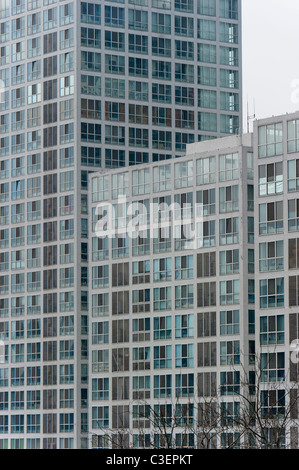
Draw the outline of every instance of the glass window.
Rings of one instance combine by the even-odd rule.
[[[284,263],[283,245],[283,241],[281,239],[280,241],[266,242],[259,244],[259,268],[260,272],[273,271],[283,269]]]
[[[167,34],[171,34],[171,15],[160,13],[153,12],[152,15],[152,32],[157,33]],[[164,1],[163,4],[165,3]],[[163,7],[164,9],[164,4]]]
[[[240,364],[240,341],[224,341],[220,342],[220,365],[229,365]]]
[[[81,21],[85,23],[96,24],[101,24],[101,5],[95,3],[81,2]]]
[[[233,217],[235,218],[220,219],[219,224],[219,237],[220,245],[236,243],[238,243],[239,239],[239,218],[237,217]]]
[[[197,21],[197,38],[206,40],[215,41],[216,39],[216,22],[211,20],[199,19]]]
[[[258,169],[259,177],[259,195],[267,195],[278,194],[283,192],[283,167],[282,162],[276,162],[278,163],[273,163],[265,165],[259,165]],[[296,174],[295,166],[290,163],[296,161],[294,160],[289,162],[288,163],[288,171],[291,167],[293,171],[292,175]]]
[[[283,150],[282,145],[283,131],[282,127],[282,123],[276,123],[272,124],[263,126],[259,126],[258,131],[258,153],[259,157],[264,157],[278,155],[282,154]]]
[[[283,230],[283,202],[281,201],[265,204],[259,204],[259,234],[281,233]],[[289,227],[293,227],[293,205],[289,203],[289,212],[288,216],[289,220]]]
[[[265,308],[284,307],[284,278],[274,278],[270,279],[260,280],[260,308]]]
[[[167,310],[171,309],[171,302],[172,304],[171,295],[171,287],[163,287],[161,288],[154,288],[153,294],[154,298],[153,304],[154,308],[154,310]]]
[[[272,315],[268,316],[260,316],[260,341],[261,345],[275,345],[284,344],[285,338],[284,315]]]
[[[230,250],[222,251],[219,253],[220,273],[222,275],[239,273],[239,251],[240,250],[236,249],[234,250]]]
[[[239,280],[230,280],[228,281],[221,281],[220,284],[220,305],[229,305],[239,303],[240,298],[239,297]]]
[[[239,187],[238,185],[235,185],[231,186],[223,187],[219,188],[219,202],[220,200],[219,208],[219,212],[222,213],[235,211],[239,210]]]
[[[170,164],[168,165],[163,165],[157,166],[153,168],[153,188],[154,192],[158,192],[168,190],[170,190],[172,186],[171,171],[171,166]]]
[[[216,16],[216,0],[197,0],[197,13],[201,15],[210,16]]]
[[[235,154],[231,154],[223,155],[219,156],[219,177],[220,181],[224,181],[233,179],[237,179],[239,174],[239,156],[236,152]]]
[[[261,353],[261,382],[277,382],[285,380],[285,353],[281,352],[276,353]]]
[[[133,9],[129,9],[128,14],[128,25],[129,29],[133,30],[146,31],[148,30],[148,12],[143,10]]]
[[[222,18],[233,19],[237,20],[238,18],[238,0],[220,0],[220,6],[219,4],[220,12],[220,17]]]
[[[239,318],[239,310],[230,310],[228,311],[220,311],[220,334],[222,335],[226,335],[239,334],[240,327]]]

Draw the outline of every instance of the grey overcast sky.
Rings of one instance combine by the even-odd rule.
[[[246,132],[247,124],[247,101],[248,103],[249,115],[253,115],[254,111],[257,119],[281,114],[289,113],[299,110],[299,0],[242,0],[243,32],[243,113],[244,119],[243,128]]]

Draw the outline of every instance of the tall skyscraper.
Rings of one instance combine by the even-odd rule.
[[[11,448],[79,448],[88,446],[88,403],[93,392],[88,389],[90,348],[88,334],[92,306],[88,305],[88,262],[92,256],[88,240],[88,176],[90,172],[164,160],[184,155],[187,144],[241,131],[242,102],[241,95],[241,19],[240,0],[122,0],[114,1],[0,0],[0,297],[0,324],[3,358],[0,368],[0,446]]]

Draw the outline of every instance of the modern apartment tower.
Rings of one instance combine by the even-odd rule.
[[[92,305],[88,304],[89,276],[88,261],[92,260],[92,248],[88,243],[88,175],[92,172],[155,162],[184,156],[187,144],[241,132],[242,101],[241,96],[241,0],[89,0],[0,0],[0,300],[0,335],[2,351],[0,369],[0,448],[88,448],[90,440],[88,403],[92,395],[88,368],[91,357],[88,326],[92,324]]]
[[[90,320],[89,324],[90,364],[89,429],[93,437],[90,444],[93,448],[111,447],[163,447],[174,446],[200,447],[204,445],[221,447],[232,438],[230,428],[216,436],[212,424],[209,433],[201,437],[193,430],[200,429],[198,411],[200,404],[220,400],[225,410],[233,407],[241,385],[240,377],[246,368],[248,375],[251,367],[249,357],[254,351],[254,223],[252,134],[242,136],[234,136],[188,146],[186,156],[180,159],[109,172],[101,172],[90,176],[90,194],[92,209],[90,224],[90,244],[92,248],[89,270],[89,286]]]
[[[255,121],[252,134],[228,137],[187,146],[187,155],[180,159],[109,172],[105,171],[90,176],[90,199],[92,207],[89,236],[92,249],[89,267],[89,291],[90,313],[89,346],[91,366],[89,380],[89,429],[92,436],[91,447],[145,447],[298,448],[299,278],[299,156],[299,112]]]
[[[298,312],[299,300],[298,291],[299,247],[298,243],[299,219],[299,190],[298,177],[299,173],[298,138],[299,112],[273,117],[255,122],[253,134],[255,162],[254,168],[255,194],[255,281],[256,325],[256,352],[261,364],[261,394],[260,403],[263,413],[279,416],[281,422],[277,420],[269,431],[269,438],[289,448],[298,448],[298,405],[299,401],[298,390],[298,353],[299,347]]]

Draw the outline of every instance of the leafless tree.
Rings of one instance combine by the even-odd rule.
[[[259,355],[251,356],[250,367],[243,365],[248,363],[248,358],[236,367],[231,365],[231,372],[239,371],[240,375],[240,381],[237,387],[233,388],[230,395],[225,394],[221,385],[213,396],[199,397],[197,392],[191,397],[178,397],[173,401],[167,398],[154,404],[146,400],[137,400],[132,403],[133,407],[124,421],[126,424],[124,428],[118,429],[103,430],[103,436],[100,440],[102,445],[96,445],[95,441],[99,436],[94,435],[94,447],[102,446],[121,449],[128,448],[164,448],[168,449],[189,447],[203,449],[220,448],[239,449],[276,449],[297,447],[299,425],[298,416],[299,391],[297,381],[291,381],[286,375],[272,378],[267,377],[271,364],[262,360]]]

